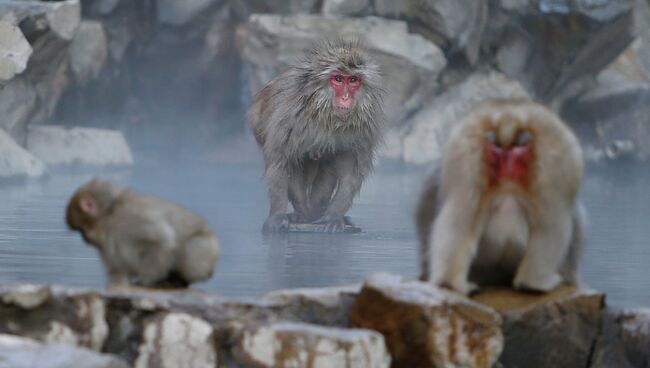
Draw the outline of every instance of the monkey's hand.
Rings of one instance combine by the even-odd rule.
[[[326,212],[322,217],[313,223],[320,224],[325,224],[325,232],[331,232],[329,233],[339,232],[343,232],[345,228],[346,222],[345,217],[341,214],[334,212]]]
[[[289,218],[287,214],[276,214],[268,217],[263,226],[263,233],[270,233],[287,232],[289,225]]]

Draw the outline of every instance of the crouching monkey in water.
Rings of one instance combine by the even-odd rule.
[[[518,289],[537,291],[549,291],[562,283],[577,284],[579,256],[583,240],[582,212],[577,200],[583,169],[583,157],[579,143],[569,128],[551,111],[536,103],[523,100],[496,100],[485,103],[471,112],[467,118],[453,129],[440,167],[427,182],[417,210],[417,224],[420,241],[421,278],[467,295],[483,284],[509,284]]]
[[[249,113],[250,124],[256,139],[263,152],[266,166],[265,177],[268,187],[270,203],[270,213],[262,229],[266,232],[283,232],[288,230],[289,222],[311,222],[324,224],[328,232],[341,232],[349,222],[345,215],[359,191],[363,181],[372,170],[374,153],[381,136],[380,129],[382,117],[382,81],[377,63],[356,43],[340,41],[324,43],[310,51],[303,60],[269,82],[256,96]],[[290,201],[295,212],[288,214],[287,208]]]
[[[185,287],[192,283],[210,278],[219,255],[219,245],[216,237],[202,218],[182,207],[159,198],[134,193],[109,181],[94,179],[78,189],[71,198],[67,207],[66,220],[69,228],[80,232],[84,240],[98,249],[108,274],[109,287],[124,286],[134,284],[150,287]]]

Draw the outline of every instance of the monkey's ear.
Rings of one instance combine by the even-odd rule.
[[[82,212],[87,215],[92,217],[96,217],[98,213],[98,207],[96,202],[95,199],[88,195],[83,195],[83,196],[79,198],[79,206]]]

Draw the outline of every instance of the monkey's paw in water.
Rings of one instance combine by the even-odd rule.
[[[340,233],[353,234],[362,232],[361,228],[356,227],[349,216],[342,216],[342,222],[337,222],[336,226],[334,226],[333,222],[328,222],[325,215],[322,218],[312,223],[299,221],[292,221],[290,216],[288,231],[294,233]]]

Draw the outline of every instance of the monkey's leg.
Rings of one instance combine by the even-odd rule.
[[[430,263],[431,243],[430,239],[433,226],[438,207],[438,197],[440,177],[440,169],[437,167],[430,177],[426,182],[422,193],[419,200],[416,212],[416,225],[419,241],[420,280],[427,281],[430,279],[431,265]]]
[[[326,224],[326,231],[331,232],[342,232],[345,227],[345,220],[344,216],[351,206],[354,197],[359,191],[363,178],[359,173],[357,166],[357,161],[355,155],[351,153],[346,153],[335,158],[336,171],[338,178],[338,186],[336,192],[323,216],[315,222]]]
[[[307,172],[309,169],[310,164],[306,162],[302,169],[303,170],[295,170],[292,174],[289,184],[289,199],[295,212],[289,215],[289,220],[294,223],[303,223],[308,222],[309,210],[307,192]]]
[[[322,217],[330,203],[333,194],[337,184],[337,175],[335,165],[331,162],[323,162],[319,168],[318,173],[314,179],[310,195],[310,215],[311,219],[318,219]]]
[[[453,201],[446,201],[438,217],[435,221],[430,239],[429,264],[433,265],[431,280],[437,285],[451,289],[463,294],[468,294],[477,289],[476,285],[468,281],[470,267],[477,251],[480,234],[479,225],[472,225],[472,220],[465,208]]]
[[[214,266],[220,254],[218,240],[211,234],[198,234],[186,241],[183,247],[178,265],[178,271],[181,277],[189,283],[204,280],[210,278],[213,273]]]
[[[290,173],[281,165],[272,165],[267,168],[266,177],[268,188],[268,192],[270,204],[270,214],[263,226],[263,232],[287,232],[289,223],[287,213],[288,201],[288,193]]]
[[[566,215],[554,213],[553,216],[545,216],[535,228],[531,234],[528,247],[519,266],[513,283],[515,288],[520,289],[538,291],[549,291],[559,285],[563,280],[558,271],[568,252],[573,221],[570,213]]]
[[[572,220],[572,234],[568,252],[560,269],[560,273],[566,282],[571,285],[580,285],[579,266],[580,258],[581,258],[584,241],[584,209],[579,205],[574,214]]]
[[[113,265],[110,261],[110,257],[105,256],[103,253],[100,253],[103,265],[107,273],[107,279],[108,287],[112,289],[114,288],[116,289],[128,287],[130,285],[128,273],[120,268]]]

